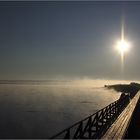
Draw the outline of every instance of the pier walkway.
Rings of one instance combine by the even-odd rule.
[[[132,117],[131,121],[126,134],[124,138],[125,139],[140,139],[140,99],[139,99],[133,114]]]

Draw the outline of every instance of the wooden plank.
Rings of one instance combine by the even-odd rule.
[[[123,131],[125,127],[124,127],[126,123],[127,125],[127,120],[129,120],[129,118],[127,114],[126,113],[124,114],[127,116],[123,117],[123,120],[120,125],[117,125],[119,126],[117,131],[116,129],[117,132],[115,132],[115,136],[114,134],[113,138],[119,138],[122,134]],[[121,120],[122,120],[122,119],[121,118]]]
[[[124,110],[118,117],[116,120],[107,131],[101,139],[123,139],[124,136],[126,132],[128,127],[131,120],[132,115],[137,104],[140,94],[140,92],[138,92],[135,96],[130,102]]]
[[[122,129],[121,130],[120,134],[118,136],[119,140],[121,137],[119,136],[122,136],[122,138],[125,134],[130,123],[132,115],[137,104],[139,97],[140,96],[136,96],[136,97],[133,101],[133,103],[132,101],[128,109],[127,110],[127,118],[125,123]],[[139,94],[139,93],[138,92],[138,94]]]
[[[124,129],[125,127],[126,124],[127,126],[127,122],[130,118],[130,111],[131,110],[127,109],[124,111],[123,112],[122,116],[121,114],[120,123],[122,124],[118,125],[120,124],[116,125],[118,126],[118,131],[115,127],[115,130],[114,128],[115,134],[113,137],[119,137]],[[117,134],[116,132],[117,130]],[[128,106],[128,108],[129,108],[129,107]],[[117,135],[118,135],[119,136],[117,136]]]
[[[133,104],[130,104],[130,106],[129,109],[127,109],[124,118],[125,118],[125,122],[121,124],[123,124],[123,127],[120,127],[120,128],[116,134],[115,137],[119,138],[119,139],[121,139],[121,137],[119,137],[125,134],[125,132],[126,132],[127,128],[129,126],[129,123],[131,121],[131,118],[136,105],[135,105],[135,102],[136,100],[134,100]],[[130,111],[129,109],[131,109]],[[118,136],[117,135],[118,134]],[[135,106],[134,105],[135,105]]]
[[[133,109],[132,110],[128,115],[129,115],[127,121],[124,126],[125,129],[122,129],[123,138],[129,126],[132,116],[136,106],[139,99],[139,97],[137,97],[134,101],[134,103],[129,106]],[[128,111],[129,113],[129,110]],[[120,137],[119,136],[119,138],[120,138]]]

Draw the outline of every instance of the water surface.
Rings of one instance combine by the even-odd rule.
[[[1,114],[0,118],[0,137],[3,138],[47,138],[53,135],[63,129],[93,113],[119,98],[120,94],[112,90],[108,90],[103,87],[103,85],[98,83],[98,81],[88,81],[90,82],[84,81],[82,82],[78,81],[74,82],[70,81],[44,81],[46,82],[28,83],[30,82],[16,83],[8,83],[0,84],[0,110]]]

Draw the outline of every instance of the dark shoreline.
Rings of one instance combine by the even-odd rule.
[[[113,89],[118,92],[127,93],[134,94],[132,93],[135,92],[136,92],[140,90],[140,84],[139,83],[135,83],[133,82],[129,84],[121,84],[109,85],[105,85],[104,87],[109,89]],[[131,93],[130,92],[131,90]]]

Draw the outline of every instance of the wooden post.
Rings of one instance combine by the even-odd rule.
[[[67,129],[66,134],[64,138],[65,139],[70,139],[70,129]]]
[[[77,138],[81,138],[83,135],[83,122],[81,121],[78,128],[77,129],[73,137],[74,139]]]

